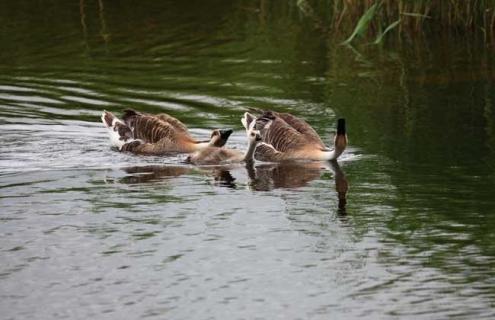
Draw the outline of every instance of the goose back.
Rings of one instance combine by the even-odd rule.
[[[156,143],[161,140],[166,138],[167,139],[174,143],[179,143],[183,142],[190,143],[195,143],[195,141],[188,133],[183,124],[179,126],[180,130],[173,124],[163,120],[159,117],[155,116],[138,113],[133,110],[125,110],[122,120],[132,129],[135,139],[140,139],[148,143]]]
[[[285,160],[334,160],[340,156],[344,150],[347,144],[347,140],[345,132],[345,119],[338,119],[337,137],[334,140],[334,148],[330,149],[326,147],[321,139],[313,128],[303,120],[287,113],[279,113],[267,110],[262,112],[258,119],[246,112],[241,121],[247,130],[254,128],[260,131],[264,145],[260,145],[255,152],[255,158],[262,161],[277,162]]]
[[[275,113],[293,128],[304,136],[309,143],[311,143],[320,148],[325,148],[325,145],[317,133],[307,122],[302,119],[298,118],[291,114],[287,113]]]
[[[165,113],[161,113],[154,116],[157,118],[172,125],[175,129],[176,130],[183,133],[184,134],[189,134],[187,127],[179,120]]]
[[[200,150],[209,146],[220,147],[224,146],[233,129],[216,129],[212,131],[210,139],[202,141],[195,140],[189,133],[186,126],[178,120],[167,114],[150,115],[137,112],[131,109],[126,109],[121,120],[120,120],[110,113],[105,111],[102,116],[102,121],[109,131],[110,137],[113,145],[118,147],[120,151],[125,151],[145,155],[162,155],[174,153],[190,153]]]
[[[219,164],[227,162],[242,162],[244,155],[240,152],[236,150],[222,148],[216,147],[208,147],[196,153],[189,156],[186,161],[192,163],[202,165],[206,165]]]
[[[262,141],[273,146],[274,149],[280,152],[293,152],[297,150],[305,149],[307,146],[307,140],[303,135],[280,117],[276,116],[273,112],[268,111],[256,120],[255,129],[260,131],[262,137]]]

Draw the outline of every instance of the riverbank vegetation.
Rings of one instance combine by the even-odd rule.
[[[395,36],[400,39],[423,37],[428,34],[440,32],[446,35],[459,36],[465,36],[482,39],[485,43],[493,43],[495,39],[495,0],[383,0],[379,1],[373,0],[331,0],[319,2],[310,0],[297,0],[297,6],[303,14],[313,19],[318,27],[333,34],[340,35],[345,43],[361,40],[366,42],[381,43],[384,39]]]

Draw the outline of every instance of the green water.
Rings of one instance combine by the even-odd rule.
[[[383,47],[359,43],[349,48],[317,27],[314,20],[301,12],[294,1],[4,1],[0,5],[0,310],[4,319],[114,318],[199,319],[384,319],[493,318],[495,314],[495,171],[494,57],[491,47],[462,38],[449,38],[431,34],[415,40],[389,38]],[[247,108],[256,107],[291,112],[309,121],[328,144],[338,116],[347,119],[350,145],[336,166],[324,163],[270,165],[257,163],[250,171],[244,167],[198,168],[182,164],[183,157],[144,157],[114,152],[99,118],[103,109],[118,113],[128,107],[152,113],[165,111],[184,121],[196,137],[206,137],[212,128],[235,128],[228,146],[243,149],[247,145],[240,118]],[[336,193],[347,185],[346,206]]]

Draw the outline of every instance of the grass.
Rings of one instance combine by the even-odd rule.
[[[482,37],[485,42],[495,42],[495,0],[329,0],[323,1],[326,10],[314,10],[315,7],[321,9],[322,4],[316,0],[298,0],[297,4],[303,14],[316,14],[316,12],[325,12],[326,19],[317,18],[320,22],[325,19],[325,29],[333,33],[342,34],[346,39],[343,43],[348,44],[359,39],[374,39],[373,43],[377,44],[382,42],[387,37],[395,35],[401,38],[422,36],[426,33],[441,32],[447,35],[457,35],[461,34],[476,37]]]

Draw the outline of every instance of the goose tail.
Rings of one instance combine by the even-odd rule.
[[[242,118],[241,117],[241,122],[246,130],[247,131],[251,130],[254,126],[256,121],[256,117],[249,113],[250,112],[245,112]]]
[[[111,113],[111,112],[103,111],[101,118],[102,122],[108,130],[110,141],[112,146],[121,149],[124,144],[133,140],[132,130],[123,122]]]
[[[339,120],[338,118],[337,129],[337,135],[345,135],[346,133],[346,126],[345,119],[341,118]]]

